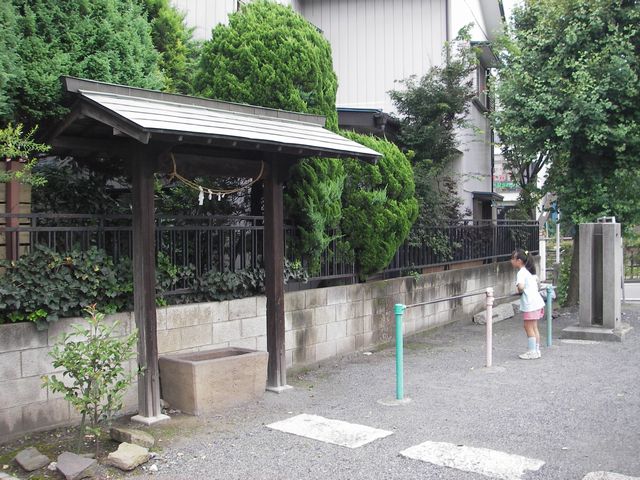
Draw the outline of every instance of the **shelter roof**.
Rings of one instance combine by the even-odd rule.
[[[378,152],[323,128],[325,119],[321,116],[311,115],[160,92],[69,77],[62,77],[67,92],[74,95],[76,101],[69,115],[50,136],[50,141],[65,136],[77,139],[105,139],[109,137],[129,137],[144,145],[154,141],[174,141],[184,144],[212,145],[235,149],[275,151],[300,157],[317,156],[349,157],[372,160],[380,156]]]

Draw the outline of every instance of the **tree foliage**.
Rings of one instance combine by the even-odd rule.
[[[464,214],[460,210],[462,203],[457,194],[457,180],[446,172],[453,160],[460,155],[457,131],[468,126],[467,117],[469,113],[471,99],[475,96],[472,79],[472,75],[477,66],[477,52],[469,45],[468,28],[462,29],[454,42],[445,44],[443,51],[444,64],[432,67],[421,79],[414,76],[402,81],[403,89],[391,91],[390,95],[400,115],[401,127],[400,139],[403,145],[414,153],[412,161],[420,213],[411,233],[411,241],[419,244],[425,242],[436,248],[437,239],[432,236],[433,228],[445,222],[460,218]]]
[[[151,32],[154,46],[160,54],[159,66],[164,75],[164,90],[169,92],[187,94],[193,93],[193,78],[199,52],[199,44],[192,39],[193,28],[188,28],[185,23],[185,13],[179,11],[170,4],[169,0],[142,0],[151,26]]]
[[[0,120],[10,118],[14,108],[14,99],[16,84],[17,80],[24,75],[17,51],[20,40],[17,25],[17,16],[15,8],[11,2],[4,1],[0,3],[0,29],[3,33],[0,36]]]
[[[314,26],[290,8],[265,0],[259,0],[242,7],[240,11],[230,15],[228,25],[220,24],[213,29],[211,39],[204,44],[196,79],[196,92],[206,97],[281,109],[325,115],[327,119],[327,126],[333,130],[337,129],[337,115],[335,105],[337,79],[333,69],[330,45]]]
[[[59,80],[60,75],[69,75],[147,88],[161,88],[163,83],[162,76],[158,67],[158,54],[152,43],[151,28],[143,13],[142,6],[135,0],[87,0],[77,1],[41,0],[11,0],[18,15],[16,36],[20,39],[16,51],[24,74],[13,78],[6,87],[9,92],[14,92],[15,107],[9,117],[30,127],[44,120],[60,118],[67,110],[61,105],[62,89]]]
[[[552,162],[546,188],[557,192],[564,218],[574,223],[591,222],[602,215],[613,215],[628,225],[638,224],[640,217],[640,111],[637,107],[640,102],[640,3],[621,0],[539,0],[528,2],[514,13],[514,26],[501,56],[504,64],[497,89],[498,99],[501,107],[496,116],[496,124],[502,140],[518,155],[520,163],[531,166],[543,156]]]
[[[410,229],[418,214],[418,203],[414,195],[415,189],[411,165],[406,155],[402,153],[396,145],[386,140],[350,132],[342,132],[343,135],[382,154],[376,165],[356,160],[346,160],[345,165],[346,179],[342,197],[343,207],[343,215],[341,229],[345,239],[354,251],[358,272],[365,276],[381,270],[387,266],[400,245],[405,241]]]
[[[316,274],[319,270],[321,254],[328,248],[335,236],[335,230],[339,225],[342,215],[342,206],[341,199],[343,191],[345,176],[345,172],[342,162],[332,159],[312,159],[303,161],[293,169],[291,178],[287,184],[287,188],[285,196],[285,207],[289,218],[297,227],[297,237],[293,247],[298,256],[307,258],[309,271]]]

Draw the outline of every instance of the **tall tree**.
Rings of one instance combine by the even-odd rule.
[[[193,40],[193,28],[186,27],[185,20],[186,14],[173,7],[169,0],[142,0],[144,6],[147,13],[147,17],[151,25],[153,44],[160,54],[159,66],[164,75],[164,90],[176,93],[189,94],[193,93],[193,78],[199,52],[199,43]]]
[[[640,111],[637,107],[640,102],[640,3],[623,0],[536,0],[526,2],[523,8],[515,9],[510,41],[501,56],[503,65],[496,91],[501,108],[496,113],[496,124],[502,140],[518,154],[520,165],[534,169],[541,158],[552,163],[546,189],[556,191],[564,218],[574,223],[591,222],[602,215],[614,215],[629,227],[640,222]]]
[[[420,212],[411,232],[411,241],[418,244],[425,242],[441,253],[446,254],[446,248],[434,228],[447,221],[457,220],[463,216],[461,209],[462,202],[457,195],[457,179],[447,173],[450,163],[460,154],[457,132],[461,129],[469,126],[467,120],[472,98],[476,95],[473,85],[472,76],[477,66],[477,53],[469,42],[469,27],[462,29],[454,42],[445,44],[443,51],[444,64],[431,67],[423,77],[412,76],[402,82],[403,89],[391,91],[390,95],[400,115],[401,127],[400,139],[403,145],[414,153],[412,160],[416,189]]]
[[[294,111],[326,115],[326,127],[337,131],[337,114],[335,104],[337,81],[333,68],[330,45],[314,26],[290,8],[271,1],[258,0],[242,7],[240,11],[230,15],[228,25],[220,24],[213,29],[211,39],[204,43],[195,82],[196,93],[207,97]],[[338,225],[341,214],[340,198],[344,176],[343,166],[338,160],[321,158],[304,161],[295,167],[285,193],[288,216],[298,226],[301,242],[297,245],[298,251],[311,258],[311,265],[319,265],[319,255],[329,244],[332,239],[330,231]],[[259,214],[261,190],[253,190],[253,214]]]
[[[17,26],[17,17],[14,5],[10,2],[2,2],[0,5],[0,31],[2,31],[2,35],[0,35],[0,122],[6,121],[12,117],[15,104],[15,93],[16,81],[24,75],[21,63],[17,52],[20,41],[20,35]]]
[[[20,41],[17,47],[17,53],[25,74],[14,79],[16,107],[13,114],[14,120],[24,123],[30,127],[40,122],[60,118],[67,110],[61,105],[62,89],[59,80],[60,75],[69,75],[148,88],[162,88],[163,80],[158,65],[158,54],[152,43],[151,28],[143,13],[142,6],[135,0],[90,0],[74,1],[44,0],[12,0],[18,15],[18,31]]]
[[[640,2],[624,0],[530,0],[514,12],[510,41],[502,56],[503,65],[497,90],[501,108],[496,117],[498,127],[503,139],[520,152],[522,161],[533,164],[540,155],[546,155],[551,165],[545,189],[556,192],[563,218],[575,224],[594,221],[601,216],[615,216],[627,229],[640,222],[640,53]],[[578,248],[574,248],[568,304],[577,301],[578,270]]]

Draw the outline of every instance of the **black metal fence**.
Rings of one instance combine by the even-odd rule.
[[[263,217],[239,216],[170,216],[158,215],[156,219],[156,252],[162,252],[175,266],[193,265],[197,276],[209,270],[224,271],[235,271],[251,267],[258,267],[262,264],[264,223]],[[539,228],[536,222],[466,220],[434,229],[427,236],[432,242],[421,245],[403,244],[383,274],[396,275],[430,266],[478,260],[506,259],[517,246],[538,253]],[[75,248],[86,249],[92,246],[104,249],[115,260],[132,255],[132,235],[131,216],[121,215],[31,214],[0,214],[0,248],[11,238],[13,245],[19,245],[19,254],[27,253],[36,245],[43,245],[61,252]],[[343,255],[338,247],[338,234],[323,255],[319,272],[311,280],[323,280],[353,278],[357,276],[356,266]],[[291,246],[295,233],[295,227],[285,226],[286,257],[292,259]],[[7,218],[17,219],[18,226],[7,227]]]
[[[625,281],[640,282],[640,247],[632,246],[625,246],[624,251],[624,261],[625,277]]]

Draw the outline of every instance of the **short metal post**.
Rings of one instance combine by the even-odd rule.
[[[486,288],[486,367],[492,367],[492,324],[493,312],[494,292],[492,287]]]
[[[546,288],[546,295],[547,293],[546,302],[547,338],[547,347],[552,346],[552,311],[553,297],[552,299],[553,291],[553,286],[549,285]]]
[[[395,304],[394,308],[396,328],[396,400],[403,400],[404,396],[403,385],[403,328],[402,324],[403,316],[406,306],[402,304]]]

